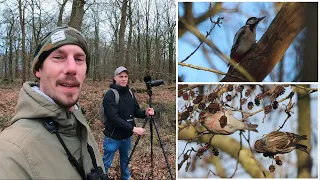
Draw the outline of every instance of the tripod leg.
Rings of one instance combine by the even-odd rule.
[[[173,176],[171,170],[170,165],[168,161],[168,159],[163,146],[162,141],[159,134],[157,127],[154,121],[154,120],[153,116],[150,120],[151,120],[154,125],[154,126],[156,130],[157,136],[159,140],[160,146],[164,155],[166,162],[167,168],[171,178],[173,180]]]
[[[134,147],[133,147],[131,152],[126,166],[128,166],[129,163],[132,157],[134,152],[135,152],[136,146],[137,146],[139,141],[141,137],[142,136],[138,136],[134,144]],[[147,122],[149,118],[146,118],[143,124],[142,128],[145,128]]]
[[[153,122],[149,121],[150,127],[150,136],[151,150],[150,158],[151,160],[151,176],[153,180],[153,168],[154,170],[153,165],[153,130],[152,123]],[[151,119],[153,118],[149,118],[149,120]]]

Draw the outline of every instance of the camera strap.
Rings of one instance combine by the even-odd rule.
[[[58,132],[58,126],[56,122],[55,123],[52,119],[48,119],[44,121],[44,126],[51,134],[55,134],[63,147],[68,156],[68,159],[70,162],[76,169],[82,178],[84,180],[86,180],[86,176],[84,170],[79,163],[72,155],[61,137]],[[95,156],[92,148],[88,143],[87,146],[94,168],[95,167],[97,167]],[[89,151],[89,147],[91,148]],[[93,152],[93,156],[92,154]]]

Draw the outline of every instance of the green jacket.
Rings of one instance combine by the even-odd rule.
[[[98,166],[100,166],[104,169],[100,152],[98,146],[84,117],[79,109],[76,109],[71,113],[55,104],[51,102],[47,98],[35,91],[32,87],[38,85],[33,82],[25,82],[20,92],[15,116],[11,119],[11,126],[0,133],[0,179],[82,179],[79,174],[69,161],[66,153],[55,134],[52,134],[44,127],[43,122],[45,118],[50,118],[59,124],[59,133],[71,153],[84,169],[86,174],[90,172],[93,167],[91,159],[87,149],[87,143],[93,147]]]

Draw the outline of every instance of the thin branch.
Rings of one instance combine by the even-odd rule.
[[[197,70],[201,70],[210,72],[222,75],[226,75],[231,76],[235,78],[239,78],[239,80],[244,80],[244,79],[237,76],[236,76],[226,73],[216,70],[210,69],[211,68],[206,68],[198,66],[195,66],[191,64],[181,63],[183,62],[178,62],[179,65],[189,67]]]

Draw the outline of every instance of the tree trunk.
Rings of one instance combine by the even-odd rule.
[[[62,26],[62,18],[65,6],[68,1],[69,0],[63,0],[63,1],[59,9],[59,13],[58,17],[57,26]]]
[[[307,151],[311,153],[312,146],[311,141],[312,129],[310,112],[311,104],[310,100],[310,96],[307,91],[302,90],[304,91],[298,91],[298,101],[297,105],[298,109],[298,134],[303,135],[307,135],[307,140],[302,142],[301,140],[301,144],[307,145]],[[311,157],[305,153],[300,151],[296,151],[298,172],[297,178],[312,178],[311,173],[312,168],[313,164],[313,161]],[[300,85],[306,88],[310,88],[310,85]]]
[[[68,24],[70,26],[80,31],[81,30],[82,22],[84,14],[84,9],[85,1],[83,0],[73,0],[72,9],[70,20]]]
[[[8,34],[9,42],[9,62],[8,60],[9,66],[9,79],[12,83],[13,79],[13,32],[14,20],[14,16],[12,15],[9,32]]]
[[[302,76],[301,81],[306,82],[317,82],[318,80],[318,3],[316,2],[309,2],[307,3],[306,22],[306,31],[304,43],[303,64],[301,75]]]
[[[128,1],[127,0],[123,0],[122,4],[121,13],[121,18],[119,34],[119,48],[118,52],[119,52],[118,58],[118,62],[123,65],[124,65],[124,52],[125,54],[124,47],[124,40],[126,25],[127,5]]]
[[[147,7],[147,11],[145,16],[146,24],[145,42],[146,54],[146,64],[145,69],[146,67],[146,72],[145,76],[149,75],[152,76],[151,71],[152,73],[151,68],[150,51],[151,40],[149,36],[150,36],[149,31],[149,20],[150,16],[149,18],[150,6],[150,0],[148,0]]]
[[[26,80],[26,73],[27,61],[25,47],[25,7],[23,7],[22,0],[19,0],[18,2],[19,10],[19,14],[21,30],[22,34],[21,33],[22,43],[22,53],[21,51],[22,57],[22,82],[23,84]]]

